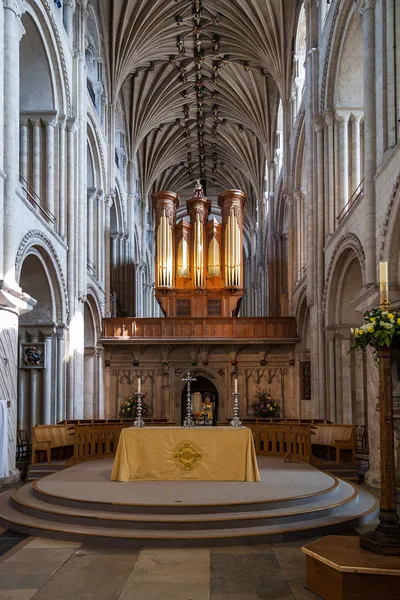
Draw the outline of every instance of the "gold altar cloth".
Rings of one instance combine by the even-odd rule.
[[[124,428],[121,433],[110,480],[117,481],[146,480],[179,480],[260,482],[253,437],[250,429],[244,427],[237,429],[226,427],[195,428],[169,427],[158,428],[154,427],[134,428]]]

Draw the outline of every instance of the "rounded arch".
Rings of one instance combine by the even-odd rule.
[[[351,326],[358,323],[360,316],[352,306],[352,302],[357,298],[363,286],[363,272],[361,263],[357,254],[353,247],[347,246],[339,253],[332,269],[328,286],[328,295],[325,316],[327,326],[336,325],[346,325]]]
[[[88,153],[88,161],[89,159],[89,155],[92,164],[93,178],[93,185],[89,186],[89,178],[88,181],[88,187],[93,187],[99,190],[105,190],[105,173],[104,154],[98,130],[96,125],[90,114],[88,114],[87,125]]]
[[[389,200],[382,230],[382,240],[380,252],[380,260],[388,262],[389,276],[389,281],[398,284],[400,281],[400,172],[397,177]]]
[[[354,13],[355,7],[353,0],[345,0],[342,2],[337,2],[335,6],[330,25],[327,44],[325,52],[322,76],[320,98],[320,113],[323,114],[326,110],[334,105],[334,94],[336,82],[336,74],[341,56],[341,52],[344,42],[349,21],[351,17]]]
[[[225,402],[226,391],[225,384],[223,378],[217,372],[217,371],[209,367],[194,367],[190,369],[191,377],[201,377],[210,380],[217,390],[218,394],[218,398],[220,410],[221,412],[221,407],[223,407]],[[175,398],[181,398],[186,386],[185,382],[181,381],[181,377],[176,381],[175,390]],[[181,407],[177,407],[177,414],[180,414]]]
[[[21,320],[25,325],[30,324],[39,324],[47,325],[57,323],[58,318],[60,297],[57,288],[57,283],[42,250],[33,246],[26,255],[21,266],[20,283],[22,289],[36,300],[36,304],[31,312],[25,314]]]
[[[68,73],[62,43],[57,25],[53,14],[53,10],[48,1],[49,0],[45,0],[41,3],[34,2],[27,0],[25,3],[25,13],[22,17],[22,24],[26,25],[27,20],[30,19],[37,31],[49,66],[49,74],[52,86],[52,90],[54,95],[54,106],[57,107],[58,114],[68,116],[72,114],[72,105]],[[29,41],[24,35],[21,41],[21,51],[24,44]]]
[[[101,314],[96,297],[89,293],[84,306],[84,343],[85,347],[96,347],[99,342],[101,335]]]
[[[17,253],[15,267],[16,282],[20,282],[22,266],[26,257],[30,254],[35,254],[42,262],[45,265],[51,279],[54,283],[54,294],[56,310],[55,317],[55,321],[60,324],[66,322],[69,311],[68,296],[67,287],[61,264],[54,247],[50,240],[44,233],[39,230],[32,230],[25,235],[20,244]]]
[[[354,252],[357,257],[360,264],[362,277],[362,286],[365,282],[365,255],[360,239],[353,233],[346,233],[339,241],[336,246],[329,263],[327,271],[323,295],[323,312],[327,314],[326,308],[328,299],[332,298],[333,282],[333,275],[337,270],[337,266],[343,259],[347,252],[351,251]]]

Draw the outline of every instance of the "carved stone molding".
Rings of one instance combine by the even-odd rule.
[[[387,255],[389,250],[388,245],[391,241],[391,237],[389,237],[389,230],[394,228],[395,224],[396,216],[394,214],[392,218],[392,212],[395,201],[399,190],[400,184],[400,173],[399,173],[393,186],[392,192],[389,200],[385,215],[383,222],[381,234],[381,241],[379,251],[379,258],[381,262],[383,259],[385,250]]]
[[[326,275],[322,303],[322,311],[324,315],[325,313],[327,296],[333,270],[337,263],[337,259],[344,250],[351,249],[355,252],[359,260],[361,266],[363,281],[365,280],[365,254],[360,240],[356,234],[349,232],[341,237],[336,246],[329,263]]]
[[[61,264],[54,246],[49,238],[40,230],[30,230],[23,238],[17,250],[15,266],[16,275],[16,279],[19,280],[21,272],[22,265],[29,249],[37,243],[46,250],[57,266],[58,275],[61,281],[65,304],[66,317],[69,313],[69,305],[68,292],[66,282]]]

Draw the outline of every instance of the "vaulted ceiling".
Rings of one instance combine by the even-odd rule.
[[[143,194],[149,194],[156,189],[170,189],[178,192],[200,178],[206,188],[242,188],[253,200],[247,211],[254,212],[256,199],[262,194],[266,160],[273,158],[279,97],[286,100],[290,95],[293,41],[298,11],[298,0],[100,0],[104,40],[108,59],[108,76],[111,103],[121,97],[129,138],[127,146],[128,156],[138,160]]]

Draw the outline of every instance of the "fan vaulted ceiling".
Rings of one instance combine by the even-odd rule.
[[[109,71],[110,101],[114,103],[121,97],[129,137],[127,149],[129,159],[137,158],[143,194],[149,194],[156,189],[181,190],[200,178],[205,186],[218,189],[241,188],[254,200],[263,194],[265,161],[273,158],[279,97],[285,100],[290,94],[293,40],[297,13],[297,0],[100,0]],[[254,201],[247,206],[250,213],[256,209]]]

